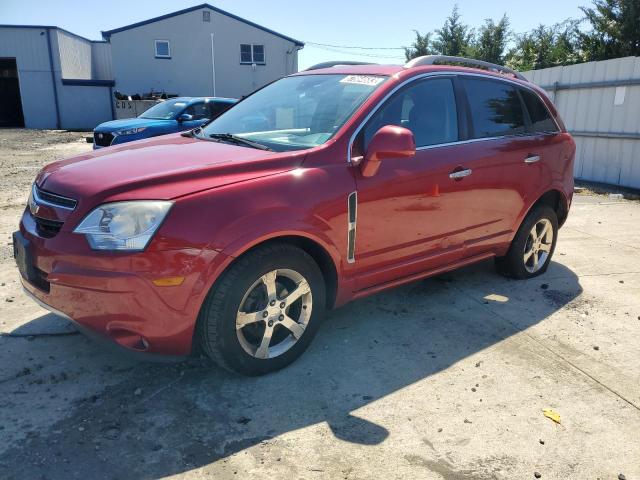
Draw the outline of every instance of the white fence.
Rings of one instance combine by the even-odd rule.
[[[617,59],[544,69],[523,73],[528,79],[546,90],[558,109],[570,133],[574,136],[577,146],[574,176],[579,179],[640,189],[640,57],[626,57]]]
[[[156,104],[161,102],[161,100],[114,100],[114,108],[116,119],[124,119],[136,117],[138,116]]]

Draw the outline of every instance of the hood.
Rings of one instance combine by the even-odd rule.
[[[130,199],[171,199],[197,192],[255,178],[279,173],[299,167],[306,156],[304,151],[278,153],[182,136],[177,133],[111,147],[50,164],[42,169],[35,180],[39,187],[50,192],[78,200],[79,206],[94,207],[100,202]]]
[[[102,132],[112,132],[127,129],[145,127],[150,127],[175,123],[175,120],[149,119],[136,117],[134,118],[122,119],[105,122],[97,126],[93,131]]]

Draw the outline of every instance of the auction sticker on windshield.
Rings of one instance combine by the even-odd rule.
[[[349,75],[339,81],[341,83],[356,84],[360,84],[372,86],[376,86],[384,80],[384,77],[368,75]]]

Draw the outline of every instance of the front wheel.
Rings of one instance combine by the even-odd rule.
[[[273,244],[257,248],[237,260],[213,287],[206,300],[199,317],[197,333],[201,345],[206,353],[217,363],[228,370],[247,375],[259,375],[271,372],[287,366],[303,353],[315,334],[325,310],[325,286],[321,271],[311,256],[296,246],[285,244]]]
[[[556,246],[558,227],[557,215],[553,209],[546,205],[540,205],[533,208],[525,218],[514,238],[507,254],[503,257],[496,258],[496,266],[499,273],[517,279],[525,279],[534,277],[546,272]]]

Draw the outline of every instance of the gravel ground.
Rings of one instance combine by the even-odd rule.
[[[2,479],[44,478],[49,479],[182,478],[251,479],[527,479],[538,473],[544,479],[640,479],[640,259],[640,203],[589,195],[578,196],[559,240],[553,264],[543,277],[518,283],[495,275],[491,261],[370,297],[332,312],[308,352],[290,368],[258,379],[233,376],[200,359],[170,366],[135,362],[103,349],[78,334],[63,320],[39,308],[22,294],[8,244],[27,198],[29,186],[38,168],[49,161],[90,150],[82,134],[56,131],[0,130],[0,232],[2,236],[0,267],[0,475]],[[542,414],[548,407],[561,416],[559,425]]]

